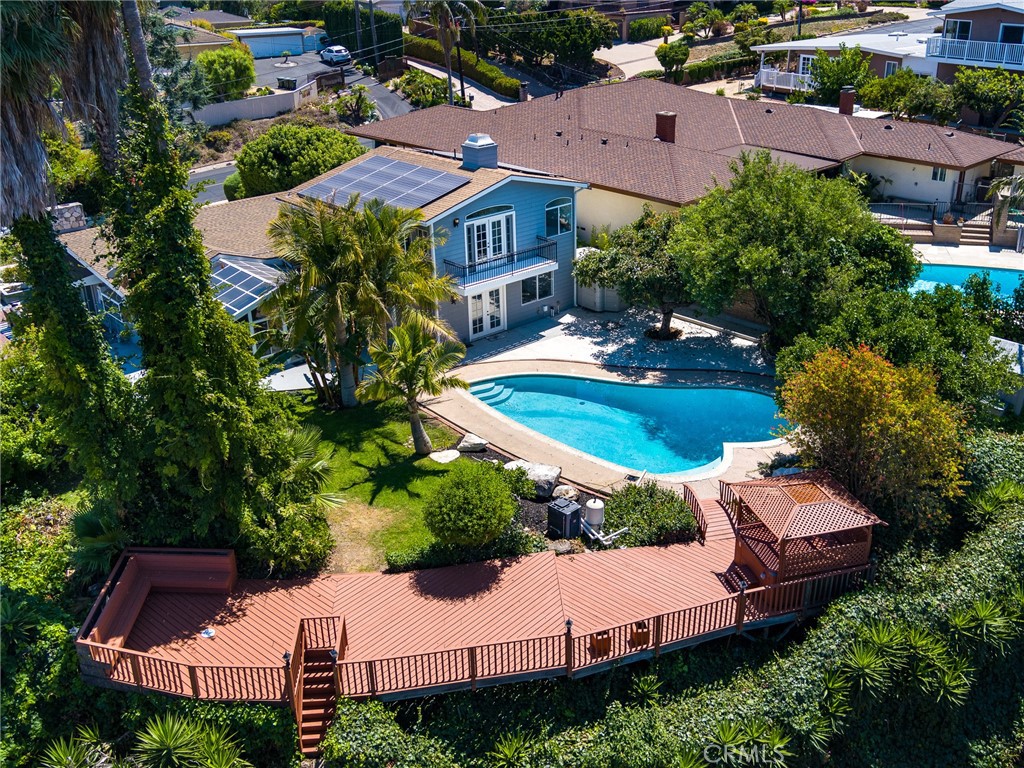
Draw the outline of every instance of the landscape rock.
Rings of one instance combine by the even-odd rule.
[[[564,484],[556,486],[552,494],[552,498],[564,498],[573,501],[578,500],[580,493],[575,487]]]
[[[468,433],[460,440],[455,449],[460,452],[480,452],[485,451],[489,443],[482,438],[472,433]]]
[[[556,466],[529,462],[522,460],[515,460],[504,464],[505,468],[510,470],[520,467],[525,468],[528,478],[535,484],[536,499],[550,499],[560,479],[561,468]]]
[[[559,555],[571,554],[574,549],[572,541],[563,539],[553,541],[549,541],[547,547],[549,551],[553,551]]]
[[[449,463],[457,459],[461,455],[459,451],[452,449],[453,450],[436,451],[429,454],[429,458],[438,463],[443,464]]]

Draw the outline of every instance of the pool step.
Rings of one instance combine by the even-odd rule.
[[[514,388],[510,386],[489,382],[484,384],[471,387],[470,393],[483,402],[492,406],[506,402],[514,393]]]

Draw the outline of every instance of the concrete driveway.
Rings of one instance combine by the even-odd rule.
[[[276,87],[278,77],[295,78],[300,86],[305,84],[310,76],[322,73],[336,71],[336,67],[330,66],[321,62],[318,53],[311,52],[296,56],[291,56],[288,64],[295,63],[295,66],[280,66],[284,60],[283,58],[258,59],[254,62],[256,71],[256,86],[261,87],[265,86]],[[346,66],[346,74],[350,67]]]

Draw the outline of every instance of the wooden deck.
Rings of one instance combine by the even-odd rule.
[[[401,574],[344,574],[297,581],[217,580],[217,590],[188,571],[201,552],[180,561],[180,589],[168,575],[168,552],[130,551],[123,557],[80,631],[78,645],[83,675],[92,682],[208,699],[291,702],[301,727],[304,750],[313,749],[319,738],[306,733],[305,720],[316,719],[309,733],[321,734],[330,718],[334,695],[397,698],[532,678],[585,674],[760,625],[799,618],[869,577],[867,566],[769,587],[739,589],[734,566],[735,532],[718,500],[700,500],[698,516],[704,543],[605,551],[558,557],[551,553]],[[102,634],[112,621],[108,606],[135,619],[115,643]],[[323,677],[333,671],[334,684],[325,695]]]

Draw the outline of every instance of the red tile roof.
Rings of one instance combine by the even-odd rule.
[[[766,100],[750,101],[728,99],[657,81],[641,78],[620,83],[582,88],[486,112],[440,106],[352,129],[352,133],[380,142],[456,153],[469,133],[489,133],[499,145],[500,162],[588,181],[591,185],[682,205],[700,197],[715,180],[729,177],[729,160],[743,147],[768,148],[785,160],[812,169],[824,169],[863,154],[962,169],[983,163],[1006,153],[1008,145],[991,139],[930,125],[858,118]],[[655,112],[670,111],[677,113],[675,143],[662,143],[655,138]]]

